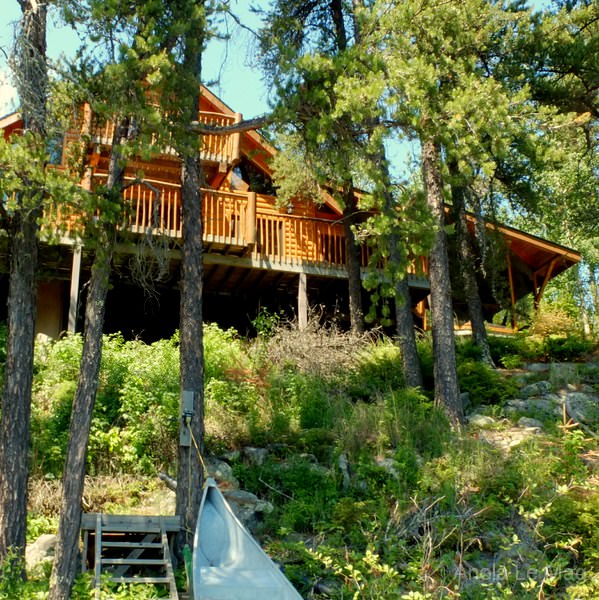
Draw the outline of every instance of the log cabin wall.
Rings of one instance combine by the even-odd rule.
[[[318,305],[324,318],[333,318],[342,325],[347,313],[347,271],[341,209],[329,197],[319,206],[297,199],[281,207],[273,194],[269,159],[276,153],[256,131],[221,136],[203,135],[200,143],[205,182],[201,207],[204,229],[204,300],[206,319],[243,328],[263,306],[292,316],[305,307]],[[122,330],[137,336],[151,319],[155,337],[163,337],[178,326],[179,247],[181,242],[180,164],[168,144],[150,160],[130,159],[126,169],[125,209],[107,313],[107,331]],[[45,245],[44,253],[50,257],[42,279],[40,305],[46,307],[43,329],[50,336],[63,329],[68,319],[70,329],[80,328],[75,315],[82,315],[84,288],[92,258],[86,248],[78,249],[83,218],[94,218],[54,206],[47,210],[48,222],[54,222],[63,239],[58,251]],[[486,225],[499,231],[511,248],[502,277],[510,281],[513,300],[532,292],[537,303],[549,279],[580,260],[579,253],[506,227]],[[105,183],[114,124],[95,122],[89,106],[81,106],[73,115],[71,126],[57,146],[56,168],[65,169],[72,152],[86,152],[89,166],[80,183],[88,190]],[[130,264],[147,239],[153,239],[167,251],[167,275],[155,284],[155,295],[149,298],[138,286]],[[429,290],[427,257],[415,257],[409,269],[410,293],[415,314],[424,327]],[[241,117],[204,88],[198,122],[224,127],[240,121]],[[0,120],[5,138],[20,128],[18,114]],[[362,246],[362,263],[365,267],[371,254],[368,247]],[[62,285],[50,285],[53,280],[62,281]]]

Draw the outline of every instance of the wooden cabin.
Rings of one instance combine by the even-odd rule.
[[[221,136],[203,135],[201,153],[205,182],[202,205],[204,248],[204,320],[237,327],[243,334],[251,330],[251,322],[262,308],[296,318],[301,326],[306,323],[309,307],[316,309],[323,319],[333,319],[343,326],[348,320],[348,300],[345,246],[340,207],[327,197],[320,206],[299,200],[282,207],[277,204],[269,161],[276,151],[255,131]],[[181,230],[179,161],[167,148],[150,161],[132,160],[128,163],[124,195],[128,208],[117,248],[106,314],[105,331],[140,337],[149,341],[171,335],[179,324],[179,277]],[[37,330],[41,334],[55,339],[64,331],[81,331],[85,289],[93,257],[74,226],[69,228],[68,216],[56,214],[54,218],[68,224],[58,243],[41,244]],[[498,275],[506,284],[511,305],[529,293],[538,301],[548,281],[580,260],[578,252],[508,227],[487,225],[502,235],[508,252]],[[82,132],[91,132],[87,149],[90,167],[81,184],[89,189],[106,180],[113,123],[95,124],[90,108],[82,107],[62,140],[57,157],[57,168],[64,167],[70,144],[80,144]],[[409,276],[412,305],[418,326],[425,327],[429,284],[426,274],[426,258],[416,260]],[[217,126],[239,122],[242,118],[207,89],[202,89],[199,121]],[[153,256],[158,256],[162,268],[160,278],[153,281],[149,290],[140,285],[139,262],[151,271],[158,263]],[[480,282],[487,319],[502,308],[484,279]],[[18,113],[0,119],[0,125],[6,138],[23,126]],[[0,247],[0,269],[6,274],[7,263],[5,254]],[[0,293],[6,297],[7,276],[0,276]],[[456,315],[464,311],[456,299]],[[367,249],[362,250],[364,266],[367,259]]]

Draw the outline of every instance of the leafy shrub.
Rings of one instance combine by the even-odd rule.
[[[329,518],[337,496],[335,481],[328,472],[303,457],[293,457],[284,463],[271,458],[260,466],[250,468],[239,464],[234,466],[234,473],[244,488],[263,498],[267,498],[277,506],[277,510],[269,516],[267,523],[273,527],[306,532],[317,531],[320,525]]]
[[[76,389],[76,383],[68,380],[55,385],[53,397],[49,399],[47,407],[37,402],[32,405],[31,430],[31,441],[32,461],[36,472],[41,474],[59,476],[63,469],[69,430],[72,404]]]
[[[544,342],[545,352],[548,358],[555,361],[573,361],[583,359],[586,354],[590,352],[594,345],[590,340],[585,340],[579,336],[571,335],[566,337],[560,336],[550,336],[546,338]]]
[[[384,391],[400,389],[405,385],[399,347],[390,340],[379,340],[357,354],[355,369],[351,373],[347,393],[354,398],[361,398],[367,400],[376,394]]]
[[[541,532],[551,546],[556,550],[564,548],[576,548],[572,558],[577,558],[587,567],[597,570],[599,566],[599,491],[595,489],[586,489],[577,487],[569,489],[566,493],[558,495],[553,501],[549,510],[544,516]]]
[[[513,397],[517,390],[515,383],[503,377],[498,373],[483,363],[472,361],[466,361],[458,366],[458,377],[460,390],[469,394],[471,404],[476,407],[482,404],[500,404]]]
[[[278,314],[270,312],[266,307],[262,307],[256,316],[251,322],[258,335],[264,337],[272,337],[280,326],[281,318]]]
[[[528,336],[519,334],[508,336],[489,336],[488,338],[491,355],[496,365],[504,365],[503,358],[516,356],[521,357],[521,361],[528,361],[539,360],[543,358],[543,354],[542,343]]]
[[[206,384],[212,379],[226,379],[229,371],[238,372],[242,372],[249,367],[249,361],[245,352],[243,342],[236,331],[232,328],[225,330],[221,329],[215,324],[205,324],[203,331],[204,355],[204,377]]]

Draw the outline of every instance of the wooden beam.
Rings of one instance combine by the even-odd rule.
[[[512,268],[510,255],[509,242],[508,240],[508,250],[506,255],[508,272],[508,276],[510,292],[511,308],[511,321],[512,329],[515,331],[517,327],[515,312],[515,302],[516,304],[514,286]]]
[[[535,286],[534,303],[534,307],[537,311],[541,300],[547,284],[549,281],[555,265],[557,262],[559,257],[556,256],[550,263],[546,273],[542,284],[539,290],[537,291]]]
[[[305,272],[299,274],[298,291],[298,326],[300,330],[306,330],[308,323],[308,305],[307,282],[307,275]]]
[[[232,159],[233,163],[237,163],[240,159],[241,156],[240,151],[241,132],[237,132],[233,134],[233,140]],[[241,113],[235,113],[235,123],[238,124],[242,122],[243,118]]]
[[[79,288],[81,268],[81,260],[82,250],[80,245],[75,245],[73,249],[73,253],[71,275],[70,296],[70,300],[68,318],[68,332],[75,333],[76,329],[78,303],[79,297]]]
[[[245,239],[246,243],[252,247],[255,246],[257,238],[256,215],[256,208],[257,204],[256,197],[256,192],[249,191],[248,194],[248,198],[246,218],[246,226]]]

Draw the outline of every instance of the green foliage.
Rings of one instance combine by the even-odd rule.
[[[227,378],[229,372],[242,372],[248,365],[248,361],[245,354],[243,343],[237,332],[233,329],[223,330],[215,324],[204,324],[204,331],[203,339],[204,347],[204,379],[207,384],[212,378],[219,379]]]
[[[331,586],[337,596],[359,593],[385,598],[436,597],[446,588],[467,598],[536,597],[541,589],[560,597],[571,587],[582,597],[593,598],[593,572],[597,567],[597,494],[589,483],[589,469],[580,456],[594,448],[581,431],[540,435],[505,452],[465,432],[453,434],[443,413],[421,390],[405,389],[398,371],[399,355],[396,346],[385,339],[361,344],[328,330],[324,337],[280,338],[242,340],[233,332],[209,326],[205,351],[211,374],[206,383],[207,448],[223,454],[242,445],[267,446],[269,453],[262,465],[235,460],[232,467],[242,486],[275,506],[260,527],[270,537],[269,552],[286,564],[286,572],[298,588],[310,593],[305,578]],[[108,409],[100,417],[116,412],[115,420],[94,430],[90,454],[90,471],[149,473],[157,466],[173,469],[177,435],[178,391],[178,337],[148,345],[110,337],[100,382]],[[36,393],[33,461],[41,463],[37,473],[59,468],[60,431],[67,421],[74,383],[68,362],[78,360],[80,340],[68,337],[55,344],[40,346],[36,358]],[[510,391],[500,374],[477,362],[477,350],[470,342],[458,342],[462,384],[476,402],[501,402]],[[529,359],[546,350],[542,340],[519,337],[491,339],[497,353]],[[560,382],[595,383],[596,370],[577,365],[559,371]],[[135,485],[93,501],[94,507],[112,510],[124,496],[137,499],[142,492]],[[30,519],[28,536],[33,537],[53,527],[53,515]],[[117,599],[156,594],[150,587],[143,590],[106,588],[105,593]],[[32,578],[18,590],[46,590],[48,580]],[[77,583],[81,600],[90,598],[87,580]],[[420,340],[421,357],[430,352],[430,339]],[[493,563],[505,567],[494,580],[489,574]],[[34,599],[36,592],[20,591],[19,597]],[[312,540],[309,546],[296,544],[297,538]]]
[[[516,385],[510,380],[505,378],[499,373],[482,362],[478,362],[471,360],[466,360],[458,365],[458,378],[460,390],[468,393],[472,406],[478,406],[482,404],[500,404],[504,402],[515,394],[517,389]]]
[[[258,335],[264,337],[268,337],[273,336],[280,324],[281,319],[279,315],[270,311],[266,308],[262,307],[256,316],[251,322]]]
[[[276,529],[291,531],[312,532],[320,530],[329,518],[338,494],[335,481],[327,471],[303,457],[293,457],[283,462],[273,458],[258,467],[250,469],[242,465],[235,466],[234,471],[244,488],[277,504],[277,511],[268,515],[267,524]]]
[[[558,361],[574,361],[584,359],[595,345],[592,341],[583,339],[579,336],[570,335],[566,337],[561,337],[551,336],[546,338],[544,342],[545,353],[550,360]]]
[[[372,398],[376,393],[404,388],[404,381],[399,347],[390,340],[379,340],[357,355],[355,369],[348,380],[348,392],[352,397],[365,399]]]

